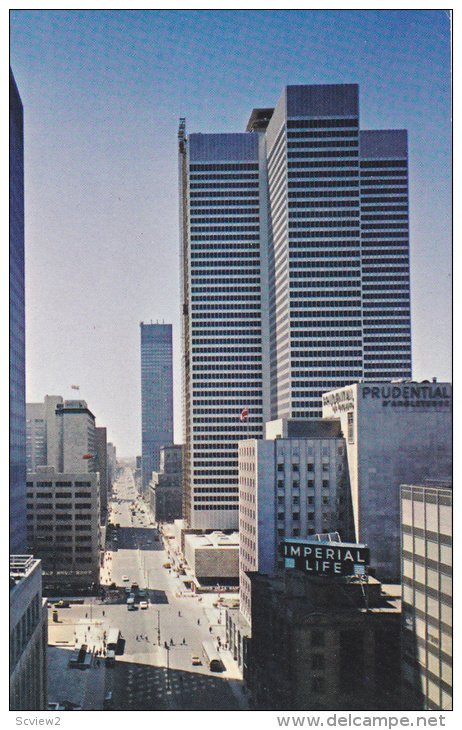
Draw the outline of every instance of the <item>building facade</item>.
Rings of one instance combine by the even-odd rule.
[[[30,555],[11,555],[10,560],[10,576],[9,599],[10,623],[10,711],[33,711],[47,710],[47,636],[48,620],[46,602],[42,597],[42,580],[40,560],[35,559]]]
[[[284,537],[305,537],[318,533],[338,532],[343,540],[348,540],[351,534],[352,526],[345,439],[342,434],[339,421],[282,419],[266,425],[266,439],[243,441],[239,443],[239,520],[240,550],[239,559],[240,611],[251,627],[251,573],[258,572],[273,576],[283,564],[283,558],[279,554],[279,546]]]
[[[25,318],[24,263],[24,149],[23,106],[13,74],[10,68],[9,155],[10,176],[9,181],[9,266],[10,288],[9,331],[9,457],[10,552],[16,553],[24,552],[26,545],[26,459],[25,406]]]
[[[148,324],[140,323],[141,345],[141,396],[142,418],[142,488],[147,492],[149,482],[153,471],[159,471],[160,446],[173,444],[173,381],[172,348],[172,324]]]
[[[42,403],[27,403],[26,408],[27,472],[34,472],[38,466],[53,466],[58,472],[94,472],[98,470],[95,428],[95,417],[84,400],[65,400],[60,396],[47,396]]]
[[[452,486],[449,481],[432,480],[425,484],[417,485],[401,485],[402,570],[402,643],[403,693],[406,703],[406,709],[419,710],[452,710]]]
[[[357,84],[286,86],[275,109],[253,109],[245,134],[186,134],[184,119],[179,130],[184,403],[184,517],[190,528],[236,528],[237,474],[237,441],[244,439],[238,414],[245,408],[250,415],[248,438],[262,438],[262,424],[272,418],[317,418],[322,416],[322,394],[351,382],[411,377],[407,136],[406,130],[359,130],[359,90]]]
[[[294,575],[285,574],[272,578],[258,574],[252,575],[252,639],[249,646],[248,681],[257,710],[280,710],[300,712],[310,710],[395,711],[400,709],[400,657],[399,646],[400,624],[400,598],[376,581],[372,581],[365,589],[369,592],[366,604],[363,584],[325,577],[311,578],[298,571],[293,571]]]
[[[62,463],[61,448],[59,433],[59,426],[56,415],[56,408],[65,404],[62,396],[54,396],[46,395],[43,402],[37,403],[26,403],[26,456],[27,472],[34,472],[38,466],[50,465],[57,467]]]
[[[99,473],[100,495],[100,523],[105,525],[107,520],[108,498],[108,492],[109,488],[108,481],[108,470],[107,439],[107,429],[104,427],[95,427],[95,434],[96,469]]]
[[[265,232],[264,202],[261,195],[260,142],[258,134],[192,134],[186,137],[184,127],[180,127],[180,183],[181,191],[184,418],[184,518],[188,526],[194,528],[236,529],[238,520],[238,441],[245,435],[258,439],[263,434],[262,360],[265,356],[262,345],[262,300],[261,247]],[[249,413],[247,421],[242,423],[239,416],[246,407]]]
[[[450,384],[425,381],[421,383],[358,383],[323,395],[323,418],[339,419],[346,441],[354,523],[356,541],[368,544],[371,551],[371,568],[380,580],[400,582],[400,485],[404,483],[420,483],[426,479],[452,473],[452,389]]]
[[[38,467],[37,472],[28,474],[27,487],[27,528],[28,544],[32,552],[41,559],[45,586],[50,589],[67,585],[77,588],[88,587],[99,584],[99,573],[101,542],[99,522],[100,509],[99,498],[99,481],[97,473],[59,473],[52,467]]]
[[[160,468],[158,472],[154,471],[149,486],[150,503],[153,516],[156,522],[171,522],[176,519],[180,519],[182,515],[182,445],[174,445],[160,447]]]

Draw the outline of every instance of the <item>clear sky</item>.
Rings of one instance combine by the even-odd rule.
[[[75,395],[69,385],[77,383],[100,425],[105,425],[121,456],[141,453],[139,321],[170,322],[174,325],[175,419],[176,441],[181,441],[181,406],[177,146],[178,117],[186,117],[188,132],[244,131],[251,108],[275,105],[285,84],[356,83],[360,85],[360,127],[409,129],[411,228],[411,280],[414,378],[451,380],[451,214],[450,21],[447,10],[382,10],[152,11],[16,10],[10,16],[11,64],[25,108],[27,401],[39,401],[47,394]]]

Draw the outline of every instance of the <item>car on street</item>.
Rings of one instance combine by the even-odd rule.
[[[70,606],[70,605],[69,601],[62,600],[58,600],[54,605],[55,605],[55,608],[69,608]]]
[[[192,655],[191,658],[191,662],[193,666],[201,665],[202,663],[200,656],[196,655]]]
[[[148,602],[144,600],[142,601],[140,601],[139,606],[141,610],[146,609],[148,609]]]
[[[123,575],[122,577],[122,581],[124,582],[128,582],[129,581],[129,577],[127,575]]]

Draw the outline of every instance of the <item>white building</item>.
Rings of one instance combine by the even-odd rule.
[[[355,533],[355,541],[366,544],[370,547],[371,565],[380,581],[400,582],[400,484],[424,483],[425,479],[452,473],[452,388],[450,384],[425,381],[421,383],[405,382],[354,384],[323,395],[323,417],[327,419],[339,419],[346,441]]]
[[[95,435],[95,418],[84,400],[63,400],[62,396],[50,396],[46,395],[43,403],[26,403],[26,447],[27,471],[32,472],[39,466],[51,465],[61,472],[92,472],[97,470]]]
[[[219,531],[215,531],[207,534],[185,534],[185,557],[189,566],[199,582],[204,586],[228,585],[237,584],[239,572],[239,533],[225,534]]]
[[[27,475],[27,526],[28,544],[35,555],[41,558],[45,584],[56,586],[70,584],[77,587],[88,586],[99,581],[99,568],[101,547],[99,521],[100,508],[99,499],[99,478],[97,473],[59,473],[52,467],[37,467],[37,471]]]
[[[242,441],[239,445],[239,525],[240,543],[239,560],[240,610],[250,626],[251,618],[251,587],[248,572],[258,572],[273,576],[284,560],[278,553],[280,543],[284,537],[305,537],[317,533],[339,532],[343,540],[349,539],[351,521],[345,441],[342,434],[339,421],[324,422],[320,419],[305,421],[294,419],[280,419],[266,425],[266,439]]]

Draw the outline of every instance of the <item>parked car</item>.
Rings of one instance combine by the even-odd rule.
[[[129,577],[127,575],[123,575],[122,577],[122,581],[124,582],[128,582],[129,581]]]
[[[196,655],[192,655],[191,658],[191,662],[193,666],[201,665],[202,663],[200,656]]]
[[[148,602],[144,600],[142,601],[140,601],[139,606],[141,610],[146,609],[148,609]]]
[[[61,600],[60,600],[55,603],[55,607],[58,608],[69,608],[70,606],[70,605],[69,601]]]

